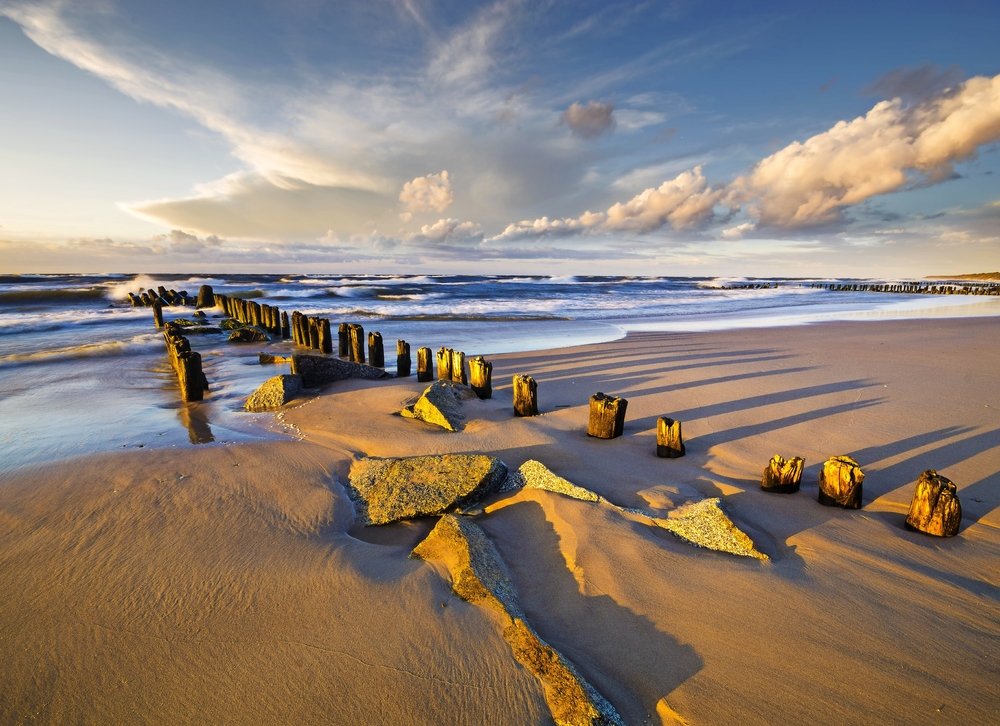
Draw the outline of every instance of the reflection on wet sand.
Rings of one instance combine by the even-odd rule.
[[[214,442],[214,436],[211,430],[208,419],[208,407],[202,403],[183,403],[177,410],[179,419],[183,426],[187,428],[190,442],[194,445]]]

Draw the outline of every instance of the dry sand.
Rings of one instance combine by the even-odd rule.
[[[550,724],[540,686],[514,659],[491,615],[456,598],[435,564],[406,558],[433,520],[358,530],[341,484],[358,457],[477,451],[497,455],[513,468],[530,459],[622,506],[642,507],[661,515],[689,501],[718,495],[730,516],[772,560],[764,562],[693,548],[666,532],[624,519],[607,506],[534,490],[505,495],[477,519],[511,569],[523,608],[538,633],[566,656],[630,723],[998,724],[1000,711],[1000,318],[858,323],[696,334],[636,334],[613,344],[494,357],[494,399],[464,403],[468,424],[457,434],[393,415],[424,388],[414,380],[338,383],[283,414],[304,440],[112,454],[6,473],[0,479],[0,720],[4,723],[135,723]],[[931,467],[958,483],[965,517],[959,537],[939,540],[902,529],[914,480]],[[816,502],[818,465],[837,453],[853,455],[866,471],[864,510],[827,509]],[[630,400],[624,437],[606,442],[585,437],[588,397],[599,390]],[[795,495],[762,494],[759,476],[774,453],[807,459],[802,491]],[[678,461],[655,458],[655,420],[661,414],[682,420],[689,454]],[[538,380],[541,417],[513,419],[509,378],[527,372]]]

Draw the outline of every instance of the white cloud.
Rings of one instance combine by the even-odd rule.
[[[472,222],[461,222],[456,219],[447,218],[439,220],[432,224],[422,226],[419,232],[406,236],[405,241],[412,244],[435,244],[478,241],[482,239],[482,231],[480,226]]]
[[[669,223],[677,230],[697,224],[711,217],[714,204],[718,202],[721,192],[710,190],[700,166],[690,171],[683,172],[672,180],[666,181],[657,188],[649,188],[624,204],[618,203],[609,208],[605,225],[608,230],[628,230],[642,232],[652,231]]]
[[[592,213],[588,211],[576,219],[568,218],[550,220],[547,216],[533,221],[527,220],[508,225],[500,234],[490,238],[490,241],[511,240],[546,237],[561,237],[579,234],[592,230],[605,220],[606,216],[602,213]]]
[[[603,103],[592,100],[585,106],[576,101],[572,104],[561,114],[559,124],[568,126],[573,134],[582,138],[590,140],[595,139],[606,133],[611,133],[615,126],[615,103]]]
[[[730,240],[743,238],[743,235],[755,229],[756,225],[752,222],[748,222],[726,229],[721,232],[721,238]]]
[[[414,212],[435,210],[441,213],[451,205],[454,199],[448,171],[444,170],[439,174],[429,174],[405,183],[399,196],[399,200],[407,212]]]
[[[668,118],[667,114],[653,111],[645,111],[630,109],[620,109],[615,112],[615,118],[618,127],[627,132],[635,131],[650,126],[665,122]]]
[[[185,254],[192,254],[199,253],[211,248],[218,248],[223,244],[223,240],[213,235],[203,238],[174,228],[168,235],[157,235],[151,238],[152,243],[168,243],[170,251]]]

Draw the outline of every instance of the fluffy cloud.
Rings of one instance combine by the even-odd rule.
[[[533,221],[527,220],[508,225],[501,234],[491,237],[489,241],[513,240],[530,238],[551,237],[561,237],[579,234],[596,228],[607,217],[602,213],[592,213],[588,211],[576,219],[570,218],[550,220],[547,216]]]
[[[592,100],[585,106],[575,101],[560,116],[559,124],[568,126],[573,134],[585,139],[595,139],[606,133],[610,133],[614,128],[616,122],[613,115],[615,107],[614,103],[602,103]]]
[[[755,229],[756,225],[750,221],[724,230],[721,233],[721,238],[730,240],[743,238],[743,235]]]
[[[448,218],[439,220],[432,224],[422,226],[419,232],[411,234],[405,238],[406,242],[412,244],[436,244],[468,242],[482,240],[482,231],[480,225],[470,222],[461,222],[455,219]]]
[[[210,235],[204,238],[200,238],[193,234],[187,233],[181,230],[174,229],[168,234],[155,236],[150,240],[155,243],[167,243],[171,252],[186,254],[199,253],[207,249],[220,247],[224,241],[216,236]]]
[[[761,224],[783,228],[808,227],[842,220],[844,209],[878,195],[894,192],[913,182],[933,183],[952,177],[954,163],[971,157],[979,146],[1000,139],[1000,75],[993,78],[974,77],[954,90],[906,108],[900,99],[878,103],[869,113],[850,122],[843,121],[802,143],[795,142],[758,163],[750,173],[737,179],[730,188],[729,201],[752,205],[750,211],[759,217]]]
[[[658,187],[645,190],[626,203],[617,203],[608,210],[605,228],[609,230],[627,230],[645,232],[660,228],[669,222],[676,230],[694,225],[711,217],[714,205],[718,202],[721,192],[710,190],[700,166],[690,171],[683,172],[673,179],[665,182]]]
[[[454,199],[448,171],[444,170],[439,174],[429,174],[405,183],[398,199],[402,204],[406,212],[435,211],[442,212],[451,205]]]

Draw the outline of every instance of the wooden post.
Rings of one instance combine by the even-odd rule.
[[[200,288],[196,306],[198,308],[211,308],[214,304],[214,293],[213,288],[209,285],[202,285]]]
[[[657,419],[657,456],[663,458],[679,458],[684,456],[686,452],[682,437],[681,423],[665,416]]]
[[[465,356],[464,352],[458,351],[452,351],[451,358],[451,373],[452,381],[467,385],[468,379],[465,368]]]
[[[158,329],[163,327],[163,320],[162,305],[158,302],[153,305],[154,322],[155,326]]]
[[[203,400],[203,394],[205,387],[205,379],[202,370],[201,356],[198,352],[188,351],[179,356],[178,374],[182,397],[184,401],[198,401]]]
[[[819,474],[819,486],[818,501],[822,504],[828,506],[837,506],[849,509],[860,509],[863,505],[863,483],[865,476],[859,465],[853,458],[846,456],[834,456],[825,462]]]
[[[369,332],[368,338],[369,365],[381,368],[385,368],[384,357],[384,350],[382,337],[379,332]]]
[[[321,352],[325,354],[332,354],[333,349],[332,344],[332,340],[331,327],[328,319],[324,318],[319,321],[319,340]]]
[[[451,370],[453,349],[443,347],[438,350],[437,354],[438,380],[452,380],[452,374]]]
[[[761,489],[768,492],[777,493],[794,493],[799,491],[804,460],[798,457],[794,457],[786,461],[781,455],[775,455],[769,462],[768,467],[763,471]]]
[[[282,339],[289,339],[291,334],[290,323],[289,318],[287,312],[281,312],[281,335]]]
[[[261,314],[261,308],[259,304],[253,301],[249,302],[251,313],[252,325],[256,327],[262,327]]]
[[[426,347],[420,347],[417,352],[417,378],[418,382],[429,382],[433,380],[434,376],[433,367],[432,352],[430,348]]]
[[[514,411],[515,415],[524,417],[538,415],[537,398],[537,385],[534,379],[530,376],[522,374],[515,374],[513,377],[513,393]]]
[[[411,367],[410,346],[406,341],[399,339],[397,342],[397,377],[409,377],[411,373]]]
[[[492,398],[492,391],[491,378],[493,366],[491,362],[487,361],[481,356],[478,356],[469,360],[469,367],[471,387],[478,397],[483,400]]]
[[[359,324],[351,324],[351,360],[361,364],[365,363],[365,335],[363,326]]]
[[[623,434],[625,416],[628,403],[626,399],[607,395],[599,391],[590,398],[589,420],[587,430],[587,436],[605,439],[617,438]]]
[[[340,323],[338,327],[338,354],[340,358],[349,358],[350,354],[350,332],[348,323]]]

